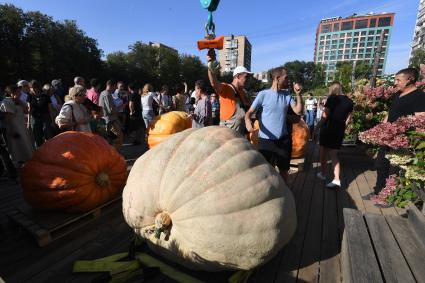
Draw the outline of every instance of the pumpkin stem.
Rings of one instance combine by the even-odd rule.
[[[101,187],[106,187],[110,186],[110,182],[111,183],[108,175],[104,172],[100,172],[96,177],[96,183]]]
[[[155,233],[155,237],[158,239],[160,238],[161,232],[165,234],[166,238],[167,239],[170,233],[170,227],[172,222],[170,217],[168,213],[164,212],[160,212],[155,218],[155,230],[154,228]]]

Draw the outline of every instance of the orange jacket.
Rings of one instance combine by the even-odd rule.
[[[231,85],[225,83],[221,83],[221,89],[219,94],[220,98],[220,119],[221,121],[225,121],[231,118],[235,112],[236,108],[236,100],[235,93]],[[240,97],[242,103],[247,103],[247,96],[245,90],[237,90]]]

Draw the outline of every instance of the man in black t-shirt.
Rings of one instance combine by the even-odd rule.
[[[418,70],[414,68],[406,68],[398,72],[395,77],[395,86],[398,92],[394,96],[392,100],[388,115],[384,120],[384,122],[394,122],[399,118],[404,116],[413,115],[420,112],[425,112],[425,93],[422,91],[416,88],[415,84],[419,76]],[[377,180],[374,189],[374,194],[377,194],[385,187],[386,181],[390,173],[390,164],[389,160],[385,158],[386,147],[381,147],[378,152],[378,153],[375,165],[377,172]]]
[[[141,95],[138,89],[132,84],[128,84],[129,98],[129,112],[130,116],[129,123],[129,135],[133,140],[133,144],[141,144],[147,151],[147,146],[145,142],[146,129],[145,124],[143,120],[142,113]]]

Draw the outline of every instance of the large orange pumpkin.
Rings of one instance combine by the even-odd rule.
[[[304,154],[308,143],[309,135],[309,130],[308,126],[303,119],[300,119],[300,121],[292,124],[292,150],[291,157],[294,158],[301,158]]]
[[[302,118],[297,123],[293,123],[292,132],[292,149],[291,158],[301,158],[304,154],[309,137],[309,130],[307,125]],[[257,119],[252,127],[256,130],[250,134],[249,132],[248,138],[251,143],[254,147],[258,149],[259,123]]]
[[[85,212],[95,208],[121,193],[127,179],[127,168],[126,163],[122,156],[100,136],[91,134],[71,131],[59,135],[49,140],[34,152],[33,158],[23,166],[21,176],[21,182],[25,200],[35,208],[47,210],[58,210],[68,212]]]
[[[186,112],[174,111],[158,116],[150,123],[148,130],[148,141],[149,148],[152,148],[166,139],[171,135],[192,127],[192,120]]]

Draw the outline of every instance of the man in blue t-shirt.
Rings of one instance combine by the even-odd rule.
[[[299,84],[294,84],[294,91],[296,95],[296,100],[295,102],[288,90],[288,73],[286,69],[282,67],[278,67],[271,71],[272,83],[271,89],[261,91],[257,96],[245,116],[246,129],[250,132],[254,131],[250,117],[257,110],[261,110],[261,116],[258,121],[260,125],[258,147],[260,152],[263,154],[267,161],[273,165],[277,165],[282,178],[287,182],[288,172],[290,166],[291,152],[292,148],[291,139],[291,134],[286,125],[289,106],[298,115],[302,115],[303,109],[303,101],[301,95],[302,86]]]

